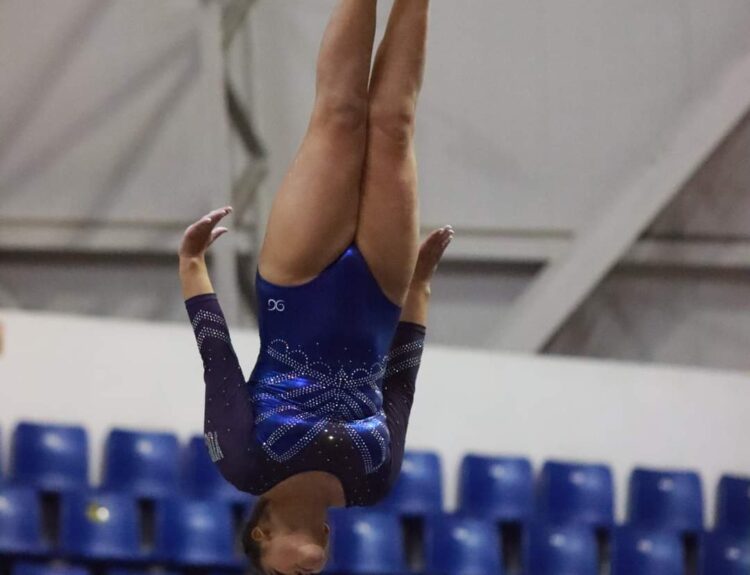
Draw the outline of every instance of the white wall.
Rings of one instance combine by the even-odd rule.
[[[536,359],[503,354],[465,351],[430,345],[426,351],[408,441],[409,448],[439,449],[446,465],[449,502],[454,500],[457,463],[466,451],[529,455],[537,466],[550,457],[609,462],[616,472],[620,514],[623,510],[627,476],[634,465],[696,468],[702,473],[709,501],[722,471],[750,475],[750,453],[742,440],[750,434],[747,407],[750,403],[750,376],[744,374],[540,358]],[[6,458],[12,425],[25,418],[58,422],[83,422],[91,432],[96,470],[105,431],[112,425],[175,430],[184,438],[201,431],[203,394],[200,362],[189,324],[152,324],[0,311],[6,334],[5,352],[0,358],[0,421]],[[233,336],[246,375],[250,371],[257,351],[257,333],[235,329]]]

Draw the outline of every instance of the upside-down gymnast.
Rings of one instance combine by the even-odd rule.
[[[316,99],[309,127],[296,158],[275,198],[259,259],[256,284],[261,348],[255,367],[247,383],[229,339],[226,322],[208,276],[204,253],[228,228],[217,226],[232,208],[216,209],[186,230],[180,249],[180,273],[186,305],[203,361],[205,385],[205,438],[212,458],[226,479],[242,491],[260,495],[243,535],[243,544],[253,566],[262,574],[320,573],[326,562],[329,530],[325,518],[330,507],[374,505],[386,495],[399,473],[424,339],[431,276],[454,233],[450,227],[435,230],[419,249],[416,160],[413,145],[416,106],[424,69],[429,0],[396,0],[371,72],[377,0],[339,0],[324,36],[318,61]]]

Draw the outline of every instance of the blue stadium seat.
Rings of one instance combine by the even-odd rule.
[[[717,497],[717,505],[716,528],[723,531],[744,534],[750,534],[750,478],[742,477],[723,476],[719,482]]]
[[[704,519],[703,512],[703,497],[700,477],[693,472],[661,471],[646,469],[635,469],[630,477],[628,507],[628,520],[630,524],[651,529],[673,529],[682,533],[695,534],[702,532]]]
[[[90,571],[84,567],[76,566],[49,565],[45,564],[21,562],[14,565],[11,571],[11,575],[90,575]]]
[[[202,436],[197,436],[191,439],[185,450],[183,460],[183,483],[187,494],[191,497],[198,499],[218,499],[229,503],[249,506],[253,497],[238,490],[231,484],[224,479],[216,466],[211,460]]]
[[[425,556],[426,572],[435,575],[503,575],[502,558],[497,529],[494,523],[480,519],[465,517],[444,515],[431,517],[427,520],[425,532]]]
[[[154,575],[154,571],[150,571],[146,569],[111,568],[106,570],[105,575]],[[158,575],[184,575],[177,571],[170,571],[158,569]],[[225,572],[221,575],[227,575]],[[44,573],[39,575],[45,575]],[[36,575],[32,573],[31,575]]]
[[[553,524],[580,523],[599,528],[610,528],[614,522],[614,490],[611,470],[606,465],[595,465],[549,461],[543,467],[537,493],[537,512],[542,520]]]
[[[528,528],[524,543],[524,561],[526,572],[530,575],[598,575],[599,570],[597,542],[594,533],[588,528],[582,525],[571,524],[564,526],[553,526],[540,523],[535,523]]]
[[[441,463],[438,454],[431,452],[406,451],[404,458],[401,473],[393,489],[382,503],[383,506],[403,516],[414,517],[422,517],[430,514],[442,512],[443,504],[443,491]]]
[[[80,491],[65,494],[62,498],[60,524],[60,550],[65,557],[76,560],[124,564],[143,560],[145,556],[141,548],[139,518],[137,502],[131,495],[124,492]]]
[[[226,502],[193,499],[171,498],[157,502],[155,556],[167,564],[172,566],[189,567],[239,569],[244,563],[235,555],[232,519],[230,507]]]
[[[718,531],[714,531],[703,536],[701,548],[701,575],[750,575],[750,536]]]
[[[88,488],[88,439],[84,429],[76,426],[48,425],[41,425],[29,423],[20,423],[15,430],[12,443],[12,468],[11,477],[15,482],[26,484],[47,492],[60,492]]]
[[[347,575],[362,574],[393,575],[407,572],[402,536],[401,525],[397,515],[381,511],[348,509],[330,512],[331,529],[331,560],[325,572],[347,573]]]
[[[524,522],[531,518],[533,510],[533,478],[531,464],[527,459],[517,458],[487,457],[468,455],[462,461],[460,473],[459,502],[460,513],[500,522]]]
[[[612,547],[612,564],[611,575],[685,575],[683,544],[679,535],[673,531],[653,531],[627,526],[617,528],[614,532]]]
[[[42,514],[37,492],[31,487],[16,485],[5,485],[0,487],[0,556],[36,556],[43,555],[46,551],[42,533]]]
[[[106,441],[103,486],[106,490],[115,490],[128,491],[140,498],[155,499],[172,496],[179,491],[179,444],[175,435],[166,433],[137,432],[116,429],[111,431]]]

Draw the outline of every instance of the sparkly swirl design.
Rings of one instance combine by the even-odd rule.
[[[389,454],[390,437],[382,407],[383,402],[381,383],[388,370],[388,356],[368,367],[345,367],[342,362],[334,367],[322,361],[311,361],[307,353],[300,348],[294,349],[284,340],[278,339],[271,342],[263,352],[276,368],[272,371],[264,371],[263,377],[254,380],[253,395],[256,434],[266,454],[276,462],[286,462],[293,458],[319,435],[332,427],[339,427],[350,437],[362,458],[366,474],[374,473],[385,463]]]

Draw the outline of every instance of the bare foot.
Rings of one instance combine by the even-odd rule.
[[[412,281],[413,284],[418,284],[429,285],[446,249],[450,244],[455,234],[455,230],[449,225],[432,232],[420,247],[418,259]]]

